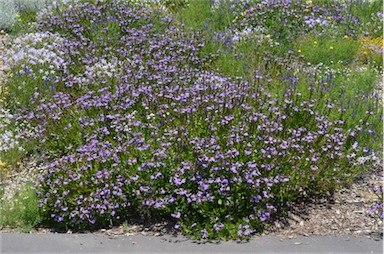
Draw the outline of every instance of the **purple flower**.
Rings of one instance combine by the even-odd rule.
[[[179,212],[178,212],[174,214],[171,214],[172,217],[176,218],[180,218],[181,217],[181,213]]]

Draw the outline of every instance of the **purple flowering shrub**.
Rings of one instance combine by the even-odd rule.
[[[6,84],[16,92],[19,84],[25,81],[24,103],[9,99],[10,106],[17,119],[30,125],[20,135],[48,155],[47,168],[37,184],[40,205],[47,222],[67,228],[104,227],[134,216],[167,218],[175,221],[175,228],[193,237],[215,239],[245,238],[260,232],[278,216],[283,214],[289,204],[302,197],[330,192],[359,172],[361,165],[354,163],[353,157],[365,155],[365,151],[354,146],[364,132],[361,127],[368,123],[370,115],[361,120],[360,126],[350,126],[344,117],[342,105],[326,101],[307,84],[308,95],[300,93],[294,86],[286,86],[282,95],[273,95],[264,90],[264,78],[257,76],[251,81],[229,77],[211,70],[204,70],[198,51],[205,45],[198,34],[190,32],[161,12],[117,1],[77,2],[69,8],[48,8],[38,17],[37,34],[58,35],[52,47],[38,42],[36,47],[50,48],[53,59],[43,58],[40,64],[34,64],[45,52],[37,50],[20,54],[40,39],[32,37],[28,47],[16,47],[11,55],[22,54],[22,63],[17,59],[9,62],[8,71],[13,74]],[[42,77],[51,65],[54,72]],[[34,71],[17,74],[24,68]]]
[[[40,134],[43,138],[54,133],[58,143],[67,145],[68,154],[54,160],[40,182],[41,205],[57,223],[64,221],[69,226],[103,225],[106,221],[137,212],[164,213],[175,217],[186,231],[191,230],[193,224],[198,223],[192,232],[196,234],[205,229],[209,237],[216,238],[220,236],[235,237],[238,232],[231,229],[234,225],[248,225],[243,231],[250,233],[261,228],[263,222],[268,222],[274,213],[299,197],[334,190],[335,182],[343,180],[345,174],[354,172],[347,158],[349,144],[354,134],[344,132],[342,120],[330,121],[327,116],[320,114],[313,109],[316,100],[304,101],[297,95],[288,94],[284,101],[280,101],[258,90],[247,82],[236,82],[213,73],[190,69],[185,71],[165,86],[153,83],[150,88],[134,82],[136,73],[129,78],[124,76],[125,83],[120,83],[114,94],[107,88],[97,93],[89,93],[77,99],[72,98],[67,94],[57,93],[47,106],[35,109],[34,115],[42,115],[46,126],[38,125],[37,129],[46,129]],[[67,115],[77,109],[83,110],[71,115],[71,126],[58,129],[58,123],[52,120],[57,115]],[[82,133],[82,144],[68,143],[66,133],[72,132],[71,128]],[[55,105],[55,113],[46,112]],[[293,105],[293,98],[301,107]],[[216,225],[223,225],[218,231]]]
[[[131,31],[126,30],[136,28],[143,30],[149,30],[153,33],[164,33],[171,21],[170,17],[166,15],[163,10],[150,8],[144,4],[134,3],[130,1],[94,1],[95,3],[88,1],[81,1],[72,6],[59,1],[53,5],[47,7],[40,15],[37,27],[46,31],[54,31],[58,33],[62,33],[81,42],[83,46],[88,45],[111,46],[115,43],[124,35],[129,35]],[[63,11],[56,11],[59,9]]]

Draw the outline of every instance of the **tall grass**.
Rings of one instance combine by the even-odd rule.
[[[4,189],[0,187],[0,229],[5,228],[15,228],[20,230],[23,232],[28,232],[38,225],[41,221],[41,212],[38,206],[38,198],[35,189],[32,184],[27,184],[24,186],[20,187],[20,189],[16,190],[12,193],[8,193],[5,195]]]

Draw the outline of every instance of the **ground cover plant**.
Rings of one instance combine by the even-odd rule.
[[[174,223],[174,228],[194,238],[213,239],[245,239],[264,230],[300,199],[332,193],[339,187],[350,182],[371,164],[381,160],[377,150],[382,149],[382,106],[375,88],[382,71],[382,46],[379,42],[382,16],[368,11],[380,1],[364,2],[360,8],[336,2],[312,1],[159,1],[154,4],[123,0],[52,2],[39,13],[30,12],[22,36],[14,36],[2,54],[4,83],[1,91],[2,135],[0,174],[5,178],[17,158],[33,154],[40,156],[47,167],[33,188],[27,188],[32,205],[36,193],[40,210],[29,213],[36,216],[33,222],[68,229],[93,229],[115,225],[135,217],[165,219]],[[378,203],[373,212],[383,209]]]

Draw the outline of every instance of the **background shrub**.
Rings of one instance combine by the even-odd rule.
[[[13,1],[5,0],[1,0],[0,3],[0,29],[3,30],[10,31],[15,25],[17,21],[17,11],[15,3]]]

